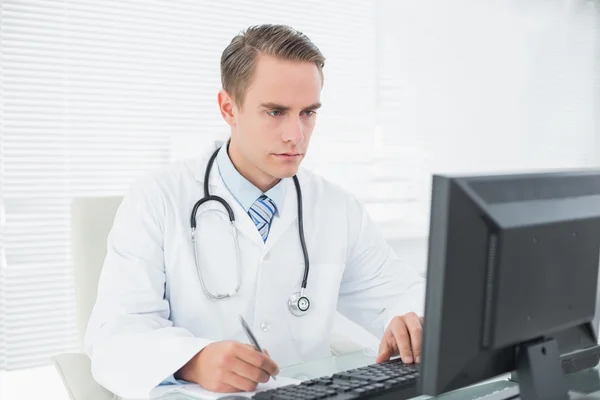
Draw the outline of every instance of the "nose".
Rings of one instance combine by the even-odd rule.
[[[286,142],[290,142],[295,145],[302,142],[304,138],[304,134],[303,130],[304,128],[300,117],[293,118],[289,118],[285,127],[283,131],[283,140]]]

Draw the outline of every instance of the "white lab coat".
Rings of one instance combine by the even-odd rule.
[[[190,231],[190,214],[195,202],[203,196],[203,180],[210,151],[201,158],[178,163],[145,177],[134,184],[119,208],[108,241],[107,254],[99,282],[98,295],[86,333],[85,348],[92,361],[92,372],[96,381],[109,390],[124,398],[142,398],[211,342],[231,339],[248,343],[237,316],[243,315],[263,348],[267,349],[276,363],[282,367],[330,355],[330,334],[336,309],[380,338],[392,317],[412,311],[422,315],[424,307],[424,278],[413,269],[402,264],[371,222],[366,212],[353,196],[337,186],[301,168],[298,175],[302,191],[305,238],[310,261],[310,269],[306,294],[311,300],[310,312],[301,317],[293,316],[288,308],[288,297],[300,289],[304,267],[298,233],[296,193],[292,179],[288,179],[285,202],[280,215],[274,218],[268,239],[264,244],[251,219],[224,186],[215,163],[209,180],[211,193],[223,197],[234,210],[239,238],[241,269],[241,288],[236,296],[222,300],[209,300],[202,290],[195,263]],[[235,253],[229,220],[220,205],[213,201],[198,209],[198,248],[201,270],[208,289],[213,292],[230,292],[236,285]]]

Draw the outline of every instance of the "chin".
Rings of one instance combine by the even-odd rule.
[[[287,160],[282,162],[279,160],[275,160],[275,162],[270,163],[268,170],[270,175],[276,178],[280,179],[289,178],[293,176],[297,173],[300,166],[299,160]]]
[[[299,167],[295,166],[285,166],[287,167],[282,167],[276,168],[273,172],[272,176],[273,176],[279,179],[289,178],[294,176],[297,172]]]
[[[275,175],[273,175],[277,178],[281,179],[293,177],[295,175],[296,175],[298,169],[293,169],[295,170],[291,170],[277,171],[279,172]]]

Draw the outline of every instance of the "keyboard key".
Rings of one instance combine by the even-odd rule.
[[[343,379],[346,380],[350,379],[350,375],[349,375],[345,372],[341,373],[337,373],[333,375],[333,378],[339,379]]]
[[[271,393],[262,392],[258,392],[252,397],[253,399],[262,400],[269,400],[272,398],[273,394]]]
[[[274,400],[293,400],[296,398],[292,395],[282,394],[278,394],[271,398]]]

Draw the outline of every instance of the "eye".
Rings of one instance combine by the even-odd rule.
[[[275,117],[283,115],[283,111],[281,110],[270,110],[272,111],[268,111],[268,115]]]
[[[316,114],[316,111],[312,110],[307,110],[303,111],[303,113],[304,115],[309,117]]]

